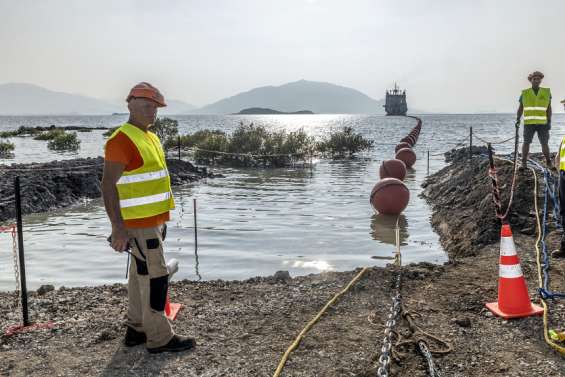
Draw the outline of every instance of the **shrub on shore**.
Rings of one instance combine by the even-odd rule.
[[[4,142],[0,141],[0,157],[3,158],[10,158],[14,156],[15,145],[11,142],[10,141],[6,141]]]
[[[57,135],[51,140],[48,143],[48,148],[55,151],[76,151],[80,149],[80,145],[81,141],[78,138],[76,133],[63,133]]]
[[[167,150],[169,145],[177,139],[178,131],[178,121],[167,117],[163,118],[158,118],[150,129],[153,132],[158,136],[162,143],[165,150]]]
[[[44,132],[43,132],[33,138],[35,140],[40,140],[45,141],[52,140],[58,136],[61,135],[65,134],[65,131],[62,129],[55,129]]]
[[[317,143],[317,150],[324,155],[328,155],[334,158],[339,158],[348,157],[356,153],[372,149],[374,142],[365,138],[359,133],[355,133],[352,127],[345,127],[340,131],[334,132],[330,134],[329,138]]]
[[[42,132],[37,129],[32,127],[20,126],[18,129],[10,131],[6,131],[0,132],[0,138],[18,137],[25,136],[32,136]]]
[[[181,136],[181,146],[187,148],[195,148],[194,153],[195,160],[201,163],[216,163],[240,166],[267,166],[280,167],[289,165],[298,160],[304,160],[315,154],[315,142],[313,138],[307,135],[303,129],[291,132],[284,131],[268,131],[264,126],[256,126],[252,123],[247,125],[242,123],[230,136],[219,130],[203,130],[190,134]]]

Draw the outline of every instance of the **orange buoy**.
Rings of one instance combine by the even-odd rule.
[[[413,146],[414,144],[414,139],[409,137],[410,136],[407,136],[403,138],[399,141],[402,142],[404,142],[410,144],[410,146]]]
[[[398,179],[402,181],[406,175],[406,166],[404,162],[400,160],[396,159],[389,160],[384,160],[381,164],[379,170],[379,174],[381,179],[390,177]]]
[[[410,193],[405,184],[401,181],[395,178],[384,178],[373,187],[370,197],[370,203],[376,211],[383,214],[396,215],[400,214],[406,207],[409,201]]]
[[[399,160],[403,161],[408,168],[412,167],[416,161],[416,155],[414,151],[410,148],[404,148],[399,150],[396,154],[395,158]]]
[[[395,153],[397,153],[400,149],[407,148],[411,148],[411,145],[409,143],[405,142],[400,142],[395,148]]]

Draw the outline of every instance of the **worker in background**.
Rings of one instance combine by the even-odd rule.
[[[129,120],[112,134],[106,144],[102,189],[105,208],[112,225],[111,246],[118,252],[131,250],[132,259],[129,266],[128,293],[129,304],[127,314],[125,346],[135,346],[145,343],[148,351],[152,353],[184,351],[195,347],[194,339],[174,334],[172,327],[164,312],[168,288],[168,272],[163,253],[163,241],[166,224],[170,217],[169,211],[175,207],[164,153],[159,138],[148,129],[155,123],[158,108],[166,105],[163,95],[154,87],[148,83],[142,82],[132,88],[127,98],[130,115]]]
[[[544,88],[540,87],[541,82],[544,77],[543,73],[536,71],[528,75],[528,79],[531,83],[531,88],[523,90],[519,100],[520,104],[517,113],[516,127],[519,127],[522,115],[524,115],[524,124],[522,154],[522,169],[526,168],[530,144],[532,143],[534,134],[537,133],[548,168],[553,168],[548,144],[551,125],[552,110],[551,105],[551,93],[549,88]]]
[[[561,220],[561,224],[565,224],[565,136],[561,142],[558,151],[555,158],[555,166],[559,173],[559,202],[560,208],[559,208]],[[561,237],[560,248],[557,250],[553,251],[552,256],[554,258],[565,258],[565,230],[564,230]]]

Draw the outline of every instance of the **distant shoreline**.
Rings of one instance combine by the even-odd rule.
[[[237,113],[231,115],[313,115],[314,112],[307,110],[301,110],[293,112],[284,112],[268,108],[252,107],[254,108],[249,108],[243,109]]]

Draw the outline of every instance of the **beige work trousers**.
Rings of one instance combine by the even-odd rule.
[[[146,334],[147,339],[146,348],[153,348],[162,346],[168,343],[174,334],[172,327],[164,312],[165,303],[168,287],[168,273],[164,257],[162,231],[164,226],[147,228],[131,228],[127,229],[130,240],[132,258],[130,258],[128,285],[128,293],[129,303],[126,324],[135,330]]]

